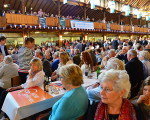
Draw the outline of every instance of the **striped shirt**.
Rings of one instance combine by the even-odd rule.
[[[19,72],[28,73],[28,71],[30,68],[30,62],[33,57],[31,49],[26,47],[21,47],[18,52],[18,56],[19,68]]]

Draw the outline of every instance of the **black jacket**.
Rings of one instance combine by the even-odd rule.
[[[44,71],[46,76],[51,77],[52,71],[51,65],[47,59],[43,58],[42,60],[43,66],[43,71]]]
[[[4,49],[6,57],[8,54],[9,56],[7,48],[4,44]],[[2,54],[1,48],[0,46],[0,51]]]

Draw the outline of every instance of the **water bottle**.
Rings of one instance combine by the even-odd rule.
[[[100,69],[98,65],[97,70],[97,80],[99,75],[100,73]]]

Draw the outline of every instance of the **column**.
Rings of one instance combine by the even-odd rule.
[[[106,41],[106,34],[103,35],[103,40]]]
[[[22,13],[25,14],[25,0],[22,0]]]
[[[63,43],[62,35],[63,34],[59,33],[59,47],[62,47],[62,41]]]
[[[140,27],[141,25],[141,21],[142,19],[140,17],[139,22]]]
[[[82,35],[84,36],[84,40],[87,41],[87,39],[88,35],[86,34]]]
[[[105,16],[106,18],[106,11],[105,10],[107,9],[103,8],[103,20],[104,18],[106,22]]]
[[[23,33],[23,41],[24,43],[24,39],[27,37],[30,37],[28,35],[30,34],[28,32],[24,30]]]
[[[84,20],[86,20],[86,4],[84,4]]]
[[[148,21],[146,21],[146,26],[148,29]]]
[[[118,18],[117,23],[120,24],[120,13],[118,13]]]
[[[129,19],[129,25],[132,25],[132,16],[130,16]]]
[[[58,0],[58,16],[60,16],[60,0]]]

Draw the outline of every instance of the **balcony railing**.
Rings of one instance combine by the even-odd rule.
[[[38,16],[23,15],[21,14],[11,14],[5,13],[7,14],[3,17],[0,17],[0,28],[5,27],[5,26],[10,24],[19,25],[33,25],[38,26],[39,24],[39,20]],[[139,32],[148,33],[149,31],[149,29],[147,28],[136,27],[132,28],[132,26],[125,26],[127,25],[122,26],[115,24],[110,24],[110,30],[117,31],[122,31],[135,32]],[[46,25],[50,27],[59,27],[59,18],[50,17],[46,17]],[[107,30],[107,23],[100,23],[94,22],[94,29]],[[65,27],[70,28],[71,28],[71,23],[69,19],[65,19]]]

